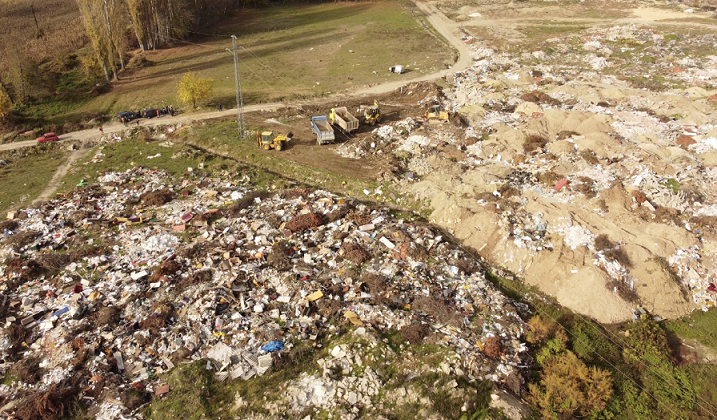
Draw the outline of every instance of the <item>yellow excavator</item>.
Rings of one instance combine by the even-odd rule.
[[[364,112],[364,123],[373,126],[381,122],[381,111],[379,106],[376,100],[374,100],[374,106],[361,106]]]
[[[280,134],[276,135],[271,131],[264,131],[260,133],[257,129],[257,142],[259,147],[265,149],[263,150],[268,150],[272,149],[280,151],[285,147],[285,143],[293,137],[293,133],[289,133],[286,135]]]
[[[444,109],[442,105],[433,105],[423,115],[424,119],[430,123],[444,123],[449,121],[450,116],[448,111]]]

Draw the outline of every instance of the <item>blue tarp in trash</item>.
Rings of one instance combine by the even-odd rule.
[[[68,312],[69,312],[69,306],[64,306],[64,307],[58,310],[51,315],[54,317],[58,317]]]
[[[261,346],[261,350],[268,352],[278,351],[283,349],[284,347],[284,343],[279,341],[272,341],[262,347]]]

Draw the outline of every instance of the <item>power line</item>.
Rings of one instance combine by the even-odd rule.
[[[261,77],[260,73],[256,72],[250,70],[251,74],[255,76],[265,85],[273,92],[277,94],[276,87],[269,84],[265,79]],[[251,69],[251,67],[245,62],[239,58],[239,62],[243,64],[247,67]]]
[[[201,35],[212,36],[223,37],[230,38],[234,35],[227,35],[215,33],[206,33],[194,31],[189,31],[187,32]]]
[[[227,48],[220,50],[215,47],[204,44],[168,37],[170,39],[192,45],[200,46],[206,48],[215,49],[215,52],[226,51],[232,52],[236,49],[240,49],[245,51],[249,54],[251,58],[255,59],[258,63],[261,66],[274,76],[277,81],[286,88],[290,88],[291,84],[286,79],[278,74],[258,56],[250,50],[243,46],[232,47],[232,49]],[[239,77],[239,73],[238,68],[235,68],[235,88],[238,94],[237,105],[238,103],[238,108],[242,108],[242,116],[238,118],[238,122],[240,119],[243,123],[243,102],[242,97],[241,84],[236,82]],[[278,93],[274,87],[261,77],[259,72],[251,72],[256,76],[274,93]],[[226,35],[204,33],[193,31],[189,31],[192,33],[211,36],[224,36]],[[238,55],[234,52],[237,60],[251,70],[252,66],[238,58]],[[241,122],[239,126],[244,126]]]
[[[622,374],[626,378],[635,384],[639,388],[649,396],[654,399],[657,403],[663,405],[669,411],[677,418],[681,417],[672,409],[672,408],[659,400],[636,381],[631,377],[621,370],[591,347],[586,345],[589,349],[601,359],[608,364],[616,371]],[[577,339],[577,337],[567,328],[563,325],[556,319],[550,315],[541,310],[540,308],[536,307],[536,309],[544,315],[553,320],[557,324],[559,325],[574,338]]]
[[[687,396],[685,393],[678,384],[672,383],[654,371],[650,367],[651,362],[647,359],[638,357],[638,359],[644,362],[648,370],[670,386],[678,389],[683,396]],[[626,347],[636,353],[638,352],[633,347],[626,343],[624,346],[614,341],[604,332],[588,321],[588,323],[594,331],[596,331],[615,345],[624,351]],[[717,412],[717,408],[707,401],[695,393],[695,397],[700,400],[711,408],[713,412]],[[668,375],[665,371],[661,370],[656,364],[652,364],[652,366],[659,370],[663,374]],[[697,406],[702,409],[706,409],[705,407],[696,402]],[[620,339],[608,330],[606,331],[614,337]],[[586,320],[584,316],[580,314],[576,314],[584,320]]]
[[[289,87],[291,84],[283,77],[278,74],[258,56],[249,49],[243,46],[239,46],[238,48],[244,50],[252,57],[263,67],[269,71],[272,75],[278,79],[283,83],[285,87]],[[200,35],[210,36],[225,37],[230,38],[235,36],[231,36],[222,34],[214,33],[210,33],[194,31],[190,31],[188,32]],[[201,44],[192,43],[192,44],[205,46]]]
[[[242,46],[240,48],[244,50],[262,66],[268,70],[274,77],[284,84],[285,88],[291,86],[286,79],[278,74],[269,66],[264,63],[262,59],[255,54],[250,50]]]
[[[180,42],[203,47],[213,49],[217,52],[230,51],[233,55],[234,62],[235,84],[237,113],[238,133],[240,139],[244,137],[244,109],[243,100],[238,62],[239,61],[237,53],[238,49],[236,43],[236,36],[232,35],[232,49],[227,48],[220,50],[215,47],[203,44],[191,42],[191,41],[180,40],[175,38],[169,38]]]

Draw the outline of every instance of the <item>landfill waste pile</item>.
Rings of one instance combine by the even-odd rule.
[[[631,319],[637,311],[646,310],[657,317],[676,318],[697,309],[706,310],[716,304],[717,240],[714,229],[717,212],[714,178],[717,173],[717,91],[713,85],[717,72],[717,56],[703,53],[715,40],[716,34],[683,32],[679,35],[644,25],[631,24],[587,29],[552,38],[521,51],[500,51],[473,34],[468,20],[462,39],[472,49],[472,68],[446,77],[447,88],[423,83],[405,86],[400,94],[414,99],[418,105],[438,102],[461,117],[453,123],[433,124],[410,118],[377,127],[371,137],[343,144],[336,152],[345,157],[394,156],[392,171],[381,178],[419,203],[427,203],[431,220],[489,261],[520,276],[571,309],[607,324]]]
[[[345,418],[389,413],[420,402],[417,417],[430,417],[432,406],[441,403],[466,414],[483,408],[481,391],[495,407],[503,406],[512,418],[508,393],[520,394],[527,355],[520,312],[528,308],[505,297],[485,278],[483,266],[430,225],[393,218],[387,209],[367,207],[354,199],[302,188],[271,191],[254,190],[246,177],[227,179],[192,176],[176,179],[161,171],[139,168],[121,173],[105,173],[98,179],[37,207],[11,212],[2,224],[0,282],[3,325],[0,342],[5,383],[0,386],[0,412],[21,420],[61,418],[76,402],[98,419],[141,418],[148,402],[173,395],[165,374],[189,362],[204,363],[217,381],[255,381],[267,375],[281,375],[298,350],[311,353],[305,371],[286,375],[271,391],[272,399],[254,401],[238,393],[230,407],[240,418],[297,417],[321,408]]]

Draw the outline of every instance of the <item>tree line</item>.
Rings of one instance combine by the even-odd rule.
[[[81,65],[88,74],[100,71],[108,83],[118,79],[118,73],[126,67],[127,50],[139,48],[143,51],[167,47],[186,38],[192,30],[203,29],[226,17],[231,10],[250,5],[250,0],[48,0],[34,5],[32,0],[19,0],[11,4],[0,2],[0,103],[0,124],[17,104],[24,104],[36,94],[51,94],[55,88],[53,84],[57,78],[53,73],[64,71],[75,65]],[[91,44],[92,52],[88,55],[72,54],[79,48]],[[39,65],[57,61],[50,71],[39,71]],[[71,27],[80,17],[82,25]]]
[[[184,38],[194,29],[206,27],[221,18],[229,11],[242,3],[236,0],[76,0],[81,14],[83,22],[97,59],[98,65],[102,67],[106,81],[117,80],[117,72],[125,68],[124,55],[128,47],[127,30],[130,29],[141,51],[164,47]]]

